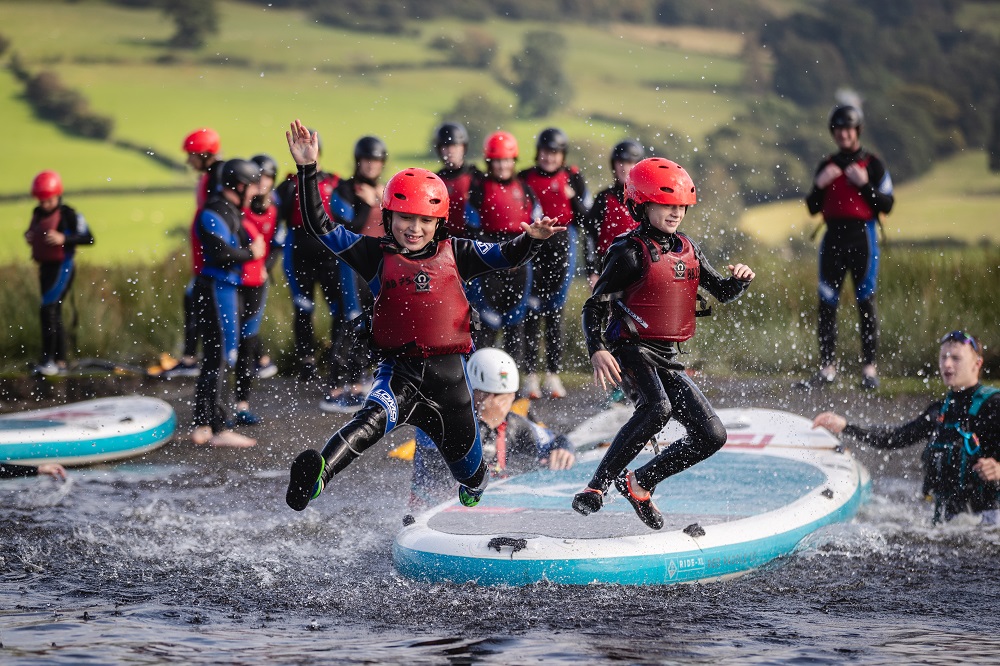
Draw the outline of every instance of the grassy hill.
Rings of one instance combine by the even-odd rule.
[[[114,117],[116,137],[181,161],[180,140],[191,129],[207,125],[219,130],[227,157],[270,152],[290,171],[283,135],[288,122],[297,116],[320,132],[324,142],[324,167],[349,173],[353,142],[364,133],[382,136],[390,150],[389,172],[410,165],[436,167],[427,142],[433,128],[461,95],[472,92],[513,108],[517,100],[502,81],[508,74],[510,56],[520,49],[525,31],[555,28],[567,37],[566,69],[576,90],[570,106],[545,119],[513,119],[507,126],[522,142],[522,166],[530,160],[537,131],[554,124],[568,132],[575,149],[570,159],[581,163],[594,191],[606,185],[606,151],[632,127],[672,133],[698,144],[705,134],[727,123],[747,101],[738,88],[743,75],[742,34],[693,28],[674,29],[616,24],[555,26],[505,21],[471,24],[443,21],[413,23],[407,35],[373,35],[321,27],[300,11],[222,3],[221,32],[201,51],[176,53],[165,46],[174,26],[158,11],[130,9],[96,2],[0,2],[1,30],[30,71],[54,70],[66,85],[84,94],[96,112]],[[190,191],[194,177],[109,143],[78,139],[36,119],[21,96],[20,83],[5,69],[0,72],[0,113],[15,130],[5,136],[6,159],[0,168],[0,233],[17,239],[27,223],[33,202],[25,196],[34,173],[46,168],[58,169],[66,182],[67,201],[85,213],[99,241],[79,255],[82,262],[155,262],[181,246],[193,206]],[[900,189],[899,208],[889,220],[905,236],[953,234],[974,242],[984,235],[1000,240],[987,214],[1000,208],[1000,181],[986,172],[982,154],[967,154],[940,166],[933,175]],[[811,228],[798,201],[752,209],[743,219],[742,227],[768,243],[780,243]],[[431,42],[442,34],[461,39],[471,29],[487,33],[498,43],[493,71],[453,66]],[[16,241],[0,248],[0,264],[27,261],[27,248]],[[141,190],[175,189],[172,193],[141,194]],[[108,194],[77,195],[79,190],[105,190]],[[927,186],[949,177],[950,188]]]

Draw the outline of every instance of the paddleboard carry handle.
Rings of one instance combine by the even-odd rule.
[[[527,540],[522,538],[504,537],[494,537],[488,542],[487,547],[495,550],[499,553],[503,547],[508,546],[512,548],[511,553],[511,558],[513,558],[514,553],[515,553],[526,548],[527,544]]]

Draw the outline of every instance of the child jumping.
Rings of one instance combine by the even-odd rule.
[[[710,265],[698,245],[677,230],[689,206],[696,203],[695,185],[685,169],[665,158],[647,158],[636,164],[625,180],[625,200],[639,227],[619,237],[611,246],[605,258],[603,270],[583,309],[582,322],[596,382],[606,389],[608,382],[621,385],[636,407],[634,414],[616,435],[587,488],[575,495],[572,507],[584,516],[601,509],[605,492],[612,483],[629,502],[643,522],[652,529],[661,529],[664,519],[650,497],[659,482],[713,455],[725,444],[727,433],[711,406],[677,360],[678,344],[693,337],[698,287],[702,287],[722,303],[740,296],[754,277],[753,271],[742,263],[727,266],[733,277],[726,278]],[[664,427],[672,416],[686,428],[687,435],[676,441],[643,466],[631,472],[626,469],[652,437]]]
[[[299,512],[321,493],[328,481],[394,428],[407,424],[417,427],[433,439],[459,485],[459,499],[465,507],[477,504],[488,481],[488,468],[482,452],[471,391],[465,372],[466,354],[472,350],[471,309],[462,286],[467,280],[492,271],[513,268],[529,261],[544,240],[565,229],[549,217],[521,225],[524,234],[500,244],[447,237],[444,225],[450,207],[445,182],[428,170],[412,168],[397,173],[386,185],[382,203],[385,236],[378,238],[354,233],[333,221],[322,206],[316,183],[317,136],[296,120],[285,137],[297,166],[304,226],[356,272],[373,291],[372,342],[381,356],[373,386],[362,408],[330,438],[322,451],[304,450],[292,464],[285,502]]]

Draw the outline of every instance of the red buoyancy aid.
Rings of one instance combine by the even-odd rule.
[[[851,219],[862,221],[874,219],[876,215],[870,204],[863,196],[858,188],[847,179],[843,173],[828,186],[823,201],[822,213],[824,220]],[[863,168],[867,168],[871,156],[866,155],[856,163]]]
[[[636,238],[642,248],[643,260],[642,278],[628,287],[622,300],[626,316],[630,317],[635,324],[634,328],[640,339],[680,342],[690,339],[695,333],[695,314],[700,273],[700,266],[693,244],[685,235],[676,234],[682,246],[679,252],[661,251],[650,239]]]
[[[321,177],[317,182],[321,200],[326,213],[332,218],[334,217],[330,206],[330,202],[332,195],[340,180],[339,176],[329,173],[321,172]],[[294,196],[293,205],[288,222],[289,226],[293,228],[299,228],[303,226],[303,221],[301,211],[297,186],[297,176],[294,174],[290,174],[287,179],[293,180],[293,186]]]
[[[45,242],[47,235],[53,231],[57,231],[63,216],[63,206],[59,205],[52,213],[33,216],[29,229],[33,234],[31,243],[33,260],[39,263],[64,261],[66,257],[64,244],[50,245]]]
[[[553,218],[558,218],[561,224],[568,225],[573,221],[574,214],[570,198],[566,196],[566,191],[569,186],[570,170],[562,168],[552,174],[544,173],[536,168],[524,172],[523,178],[538,198],[544,215]]]
[[[463,171],[452,177],[446,178],[442,176],[449,193],[449,216],[444,226],[450,235],[465,236],[465,206],[468,199],[468,194],[472,180],[473,170],[469,169]]]
[[[480,211],[481,231],[487,233],[521,233],[520,223],[532,224],[531,216],[533,205],[531,198],[527,193],[524,182],[519,177],[506,182],[500,182],[490,178],[486,178],[482,180],[483,195]]]
[[[598,256],[603,256],[617,237],[623,233],[630,231],[638,226],[638,222],[632,217],[624,203],[617,197],[613,191],[608,191],[605,200],[604,214],[600,224],[597,247]]]
[[[380,349],[405,355],[424,357],[454,353],[466,353],[472,349],[471,328],[471,311],[457,267],[451,239],[438,242],[436,252],[431,256],[420,259],[411,259],[399,253],[385,251],[381,275],[381,288],[374,302],[372,328],[373,341]]]
[[[255,213],[249,208],[244,209],[242,223],[252,242],[259,237],[263,238],[266,250],[263,257],[244,263],[241,280],[241,284],[252,287],[259,287],[265,284],[267,276],[266,262],[270,249],[270,245],[276,231],[278,210],[273,204],[262,214]]]

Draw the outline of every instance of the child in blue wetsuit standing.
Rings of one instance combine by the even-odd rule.
[[[602,509],[603,497],[612,482],[648,527],[660,530],[664,519],[650,497],[659,482],[715,454],[725,443],[728,434],[711,406],[677,360],[678,344],[693,337],[699,286],[724,303],[740,296],[754,277],[753,271],[742,263],[727,266],[733,277],[726,278],[710,265],[698,245],[677,230],[689,206],[696,203],[695,185],[685,169],[664,157],[640,160],[626,177],[625,200],[639,227],[619,237],[609,248],[601,275],[583,309],[583,326],[596,382],[607,389],[607,383],[620,384],[636,407],[634,414],[616,435],[586,489],[576,495],[571,506],[584,516]],[[643,466],[630,472],[627,467],[672,417],[678,419],[688,434],[670,445]]]
[[[381,357],[373,385],[362,408],[330,438],[322,451],[304,450],[292,464],[285,502],[299,512],[321,493],[328,481],[394,428],[407,424],[417,427],[433,439],[459,485],[459,498],[466,507],[477,504],[488,481],[488,466],[483,457],[472,397],[465,370],[466,354],[472,350],[471,310],[463,288],[465,281],[492,271],[518,267],[531,259],[544,239],[566,229],[547,217],[522,226],[522,235],[500,244],[447,237],[444,225],[450,207],[447,188],[441,178],[427,170],[411,168],[396,174],[386,185],[382,201],[384,237],[378,238],[351,232],[335,222],[322,207],[316,183],[317,136],[295,120],[286,136],[291,153],[297,165],[304,227],[357,273],[374,294],[371,329],[372,342]]]

